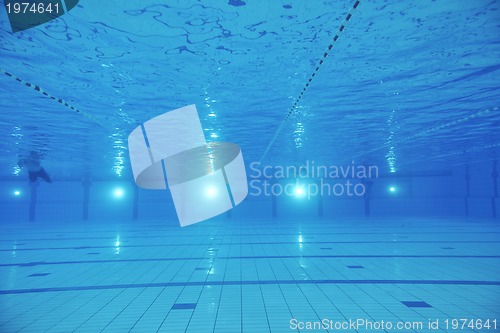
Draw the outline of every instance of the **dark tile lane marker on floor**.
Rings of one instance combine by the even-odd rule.
[[[0,295],[35,293],[52,292],[77,291],[104,290],[123,289],[176,287],[197,286],[228,286],[257,285],[304,285],[319,284],[323,285],[328,284],[380,284],[385,285],[389,284],[406,285],[456,285],[489,286],[500,286],[500,281],[486,281],[464,280],[266,280],[262,281],[211,281],[189,282],[142,283],[136,284],[101,285],[93,286],[59,287],[9,290],[0,290]]]
[[[227,257],[219,256],[214,258],[221,260],[237,260],[272,259],[292,259],[315,258],[323,259],[334,258],[446,258],[469,259],[500,259],[500,255],[297,255],[295,256],[292,255],[288,256],[233,256]],[[186,257],[182,258],[159,258],[137,259],[121,259],[99,260],[70,261],[54,262],[36,262],[20,263],[0,264],[0,267],[26,267],[42,265],[54,265],[77,264],[117,263],[138,262],[151,262],[174,261],[206,260],[213,259],[212,257]]]
[[[175,303],[171,308],[172,310],[187,309],[195,309],[197,304],[195,303]]]
[[[401,301],[401,303],[402,303],[408,307],[413,308],[413,307],[424,308],[432,308],[432,306],[425,302],[421,301]]]
[[[447,241],[396,241],[393,240],[389,241],[328,241],[300,242],[303,244],[440,244],[444,243],[463,244],[495,244],[500,243],[500,241]],[[109,245],[104,246],[89,246],[67,247],[28,248],[15,249],[17,251],[28,251],[61,250],[101,249],[114,248],[117,246]],[[201,243],[202,244],[164,244],[130,245],[122,245],[121,248],[136,248],[159,247],[172,247],[191,246],[210,245],[209,243],[205,244]],[[278,245],[296,244],[299,242],[247,242],[225,243],[216,244],[221,246],[224,245]],[[10,252],[14,249],[0,249],[0,252]],[[209,249],[206,251],[217,251],[217,249]]]
[[[27,277],[40,277],[49,275],[51,273],[34,273],[36,274],[32,274]]]

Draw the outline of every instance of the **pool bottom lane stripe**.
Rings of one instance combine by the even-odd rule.
[[[480,286],[500,286],[500,281],[457,280],[272,280],[256,281],[247,280],[243,281],[210,281],[188,282],[143,283],[137,284],[101,285],[91,286],[56,287],[25,289],[0,290],[0,295],[53,292],[80,291],[103,290],[126,289],[149,288],[181,287],[192,286],[231,286],[254,285],[309,285],[314,284],[318,285],[347,284],[355,285],[364,284],[372,284],[385,285],[389,284],[402,285],[457,285]]]

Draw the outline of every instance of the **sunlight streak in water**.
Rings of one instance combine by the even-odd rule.
[[[120,246],[121,242],[120,241],[120,236],[118,233],[115,243],[115,254],[118,255],[120,254]]]
[[[394,138],[395,134],[394,129],[396,123],[394,119],[394,116],[396,111],[394,110],[393,110],[390,115],[387,121],[389,130],[389,135],[386,140],[386,144],[388,145],[389,149],[385,157],[389,167],[389,170],[391,173],[395,173],[397,169],[396,168],[397,157],[395,151]]]
[[[294,136],[294,140],[296,148],[302,148],[303,143],[303,139],[305,132],[303,124],[301,122],[297,122],[295,125]]]
[[[13,131],[11,135],[15,140],[14,142],[16,150],[19,150],[19,146],[23,138],[23,134],[21,132],[21,127],[17,126],[15,126]],[[21,169],[16,162],[13,168],[12,173],[17,176],[20,174],[21,170]]]
[[[212,125],[210,126],[212,127],[204,129],[208,132],[208,138],[206,138],[207,142],[211,142],[211,139],[215,139],[219,138],[219,134],[216,128],[217,117],[217,113],[216,112],[213,108],[213,104],[211,104],[216,102],[216,100],[212,98],[211,98],[207,90],[204,90],[205,97],[204,100],[204,106],[207,108],[208,112],[208,122]]]
[[[123,171],[125,167],[125,152],[127,148],[126,149],[125,143],[121,137],[122,136],[120,133],[116,133],[111,136],[114,140],[113,145],[113,147],[116,152],[114,157],[114,161],[113,170],[117,176],[121,177],[123,173]]]

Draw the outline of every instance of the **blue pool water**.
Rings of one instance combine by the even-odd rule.
[[[0,253],[0,332],[500,332],[500,177],[500,80],[500,2],[479,0],[369,1],[239,1],[82,1],[61,17],[15,33],[7,12],[14,1],[0,0]],[[205,142],[210,145],[226,142],[239,145],[244,165],[220,168],[222,157],[210,150],[203,165],[181,165],[179,175],[192,181],[211,175],[222,177],[216,187],[194,182],[179,198],[168,157],[154,154],[187,146],[197,129],[174,121],[152,125],[151,119],[194,103]],[[163,189],[147,189],[139,179],[132,160],[139,154],[138,163],[156,163]],[[216,216],[182,228],[182,214],[207,216],[214,210]],[[144,154],[129,148],[129,134],[138,129]],[[49,179],[30,182],[28,170],[43,167]],[[245,189],[236,186],[235,170],[246,171]],[[168,138],[158,148],[156,137]],[[247,196],[240,204],[237,198],[242,192]]]

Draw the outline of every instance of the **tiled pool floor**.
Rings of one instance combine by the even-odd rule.
[[[233,220],[209,221],[185,228],[159,222],[140,222],[118,224],[107,222],[96,223],[70,222],[58,224],[4,224],[0,226],[0,332],[275,332],[306,332],[308,325],[316,326],[316,332],[385,332],[397,332],[396,325],[407,325],[405,332],[500,332],[500,222],[492,221],[405,219],[396,220],[345,220],[335,221]],[[478,329],[478,319],[489,320],[490,329]],[[473,319],[473,326],[465,325],[452,319]],[[356,328],[349,321],[358,321]]]

